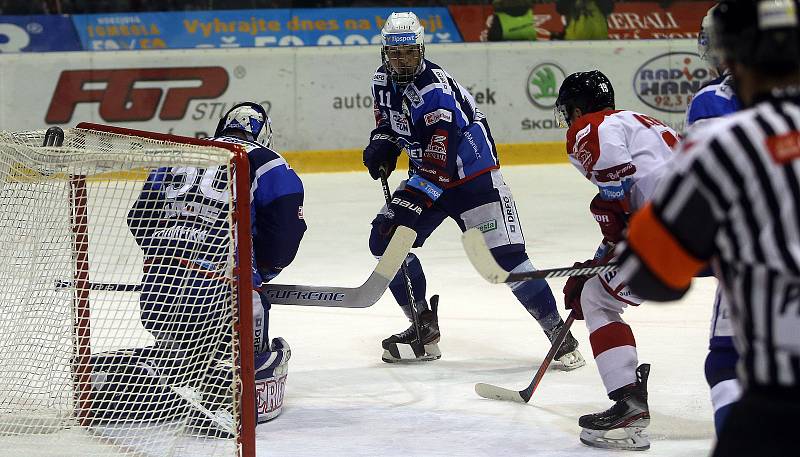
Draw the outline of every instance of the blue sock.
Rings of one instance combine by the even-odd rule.
[[[533,280],[517,284],[516,287],[512,287],[512,291],[525,308],[537,321],[544,330],[551,330],[562,320],[557,311],[556,301],[548,284],[545,280]]]
[[[426,303],[425,299],[426,293],[426,279],[419,259],[413,254],[408,254],[406,261],[407,269],[412,286],[414,301],[419,304]],[[405,279],[401,268],[391,281],[389,287],[398,304],[405,306],[409,305],[409,299]],[[424,311],[428,306],[422,308],[418,308],[418,311]]]

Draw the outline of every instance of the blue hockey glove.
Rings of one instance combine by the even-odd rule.
[[[368,169],[371,177],[375,180],[379,179],[381,167],[386,170],[387,178],[395,168],[400,153],[400,149],[398,145],[395,137],[388,128],[383,127],[373,130],[370,142],[363,152],[363,163]]]
[[[431,205],[430,201],[422,194],[408,190],[403,190],[394,194],[388,208],[388,210],[378,227],[378,232],[385,238],[390,240],[397,226],[401,225],[413,228],[423,209]]]

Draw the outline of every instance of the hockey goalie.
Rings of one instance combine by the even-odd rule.
[[[127,216],[127,226],[142,251],[144,260],[139,301],[141,323],[156,342],[146,347],[92,355],[92,421],[162,419],[189,415],[188,425],[194,433],[215,437],[231,437],[235,434],[231,400],[235,385],[231,345],[231,308],[225,305],[235,291],[222,274],[230,260],[230,198],[224,166],[202,169],[191,167],[171,167],[152,170]],[[272,134],[269,117],[263,107],[254,103],[242,103],[232,108],[220,121],[213,140],[240,145],[247,152],[250,164],[250,184],[253,248],[253,313],[256,401],[256,422],[264,422],[280,415],[290,352],[288,344],[281,338],[268,339],[268,330],[270,302],[259,287],[272,279],[293,260],[306,228],[302,213],[303,187],[299,178],[282,157],[270,148]]]

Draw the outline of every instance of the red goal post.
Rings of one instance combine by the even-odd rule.
[[[236,237],[237,241],[238,263],[234,270],[239,307],[238,325],[234,329],[238,332],[240,383],[239,387],[240,407],[239,416],[241,423],[239,439],[242,457],[255,457],[255,415],[256,405],[255,398],[253,338],[252,299],[253,282],[252,277],[252,240],[249,198],[250,194],[249,169],[249,161],[246,151],[239,145],[189,137],[105,125],[86,122],[81,122],[75,128],[93,131],[104,132],[168,142],[200,146],[208,146],[226,149],[234,153],[230,163],[235,169],[235,195],[248,198],[248,205],[235,204]]]
[[[75,129],[66,129],[64,147],[42,147],[43,132],[0,132],[0,265],[0,306],[0,457],[6,450],[14,455],[68,455],[117,455],[135,452],[174,455],[228,455],[255,456],[255,402],[252,306],[252,245],[249,204],[236,204],[237,195],[250,203],[249,160],[243,148],[231,144],[174,135],[81,122]],[[141,420],[141,428],[132,432],[117,424],[104,428],[97,425],[91,388],[97,381],[92,360],[100,354],[126,353],[141,346],[140,340],[115,333],[116,327],[145,334],[138,318],[138,301],[129,294],[91,289],[91,280],[119,281],[120,273],[108,259],[140,256],[138,262],[126,261],[123,281],[136,281],[135,268],[141,276],[141,254],[125,224],[126,202],[141,190],[141,180],[150,169],[181,165],[201,167],[198,153],[217,150],[216,161],[228,174],[230,255],[229,272],[235,297],[227,299],[232,305],[230,353],[226,360],[232,362],[234,433],[234,448],[207,440],[194,440],[181,423],[156,431],[159,417]],[[104,444],[99,445],[77,438],[72,430],[83,430]],[[47,432],[49,446],[41,446],[35,437]],[[202,409],[201,402],[183,396],[196,411]],[[71,287],[54,290],[54,282],[69,282]],[[92,250],[99,240],[103,242],[102,252]],[[98,182],[125,182],[107,186]],[[63,330],[71,321],[71,333]],[[133,181],[131,171],[140,173]]]

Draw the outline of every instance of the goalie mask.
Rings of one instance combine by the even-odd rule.
[[[214,136],[221,136],[227,131],[233,130],[238,131],[243,131],[251,136],[250,140],[267,147],[271,147],[272,134],[271,121],[265,110],[260,104],[248,102],[235,105],[220,119]]]
[[[712,41],[711,30],[714,11],[718,6],[714,4],[708,11],[702,20],[697,42],[698,53],[703,61],[711,68],[717,71],[718,75],[722,75],[724,69],[724,65],[721,60],[718,52]]]
[[[416,15],[410,11],[401,13],[392,13],[387,19],[381,31],[382,47],[381,51],[383,64],[391,80],[397,85],[406,85],[412,82],[416,76],[422,71],[424,55],[424,29]]]

